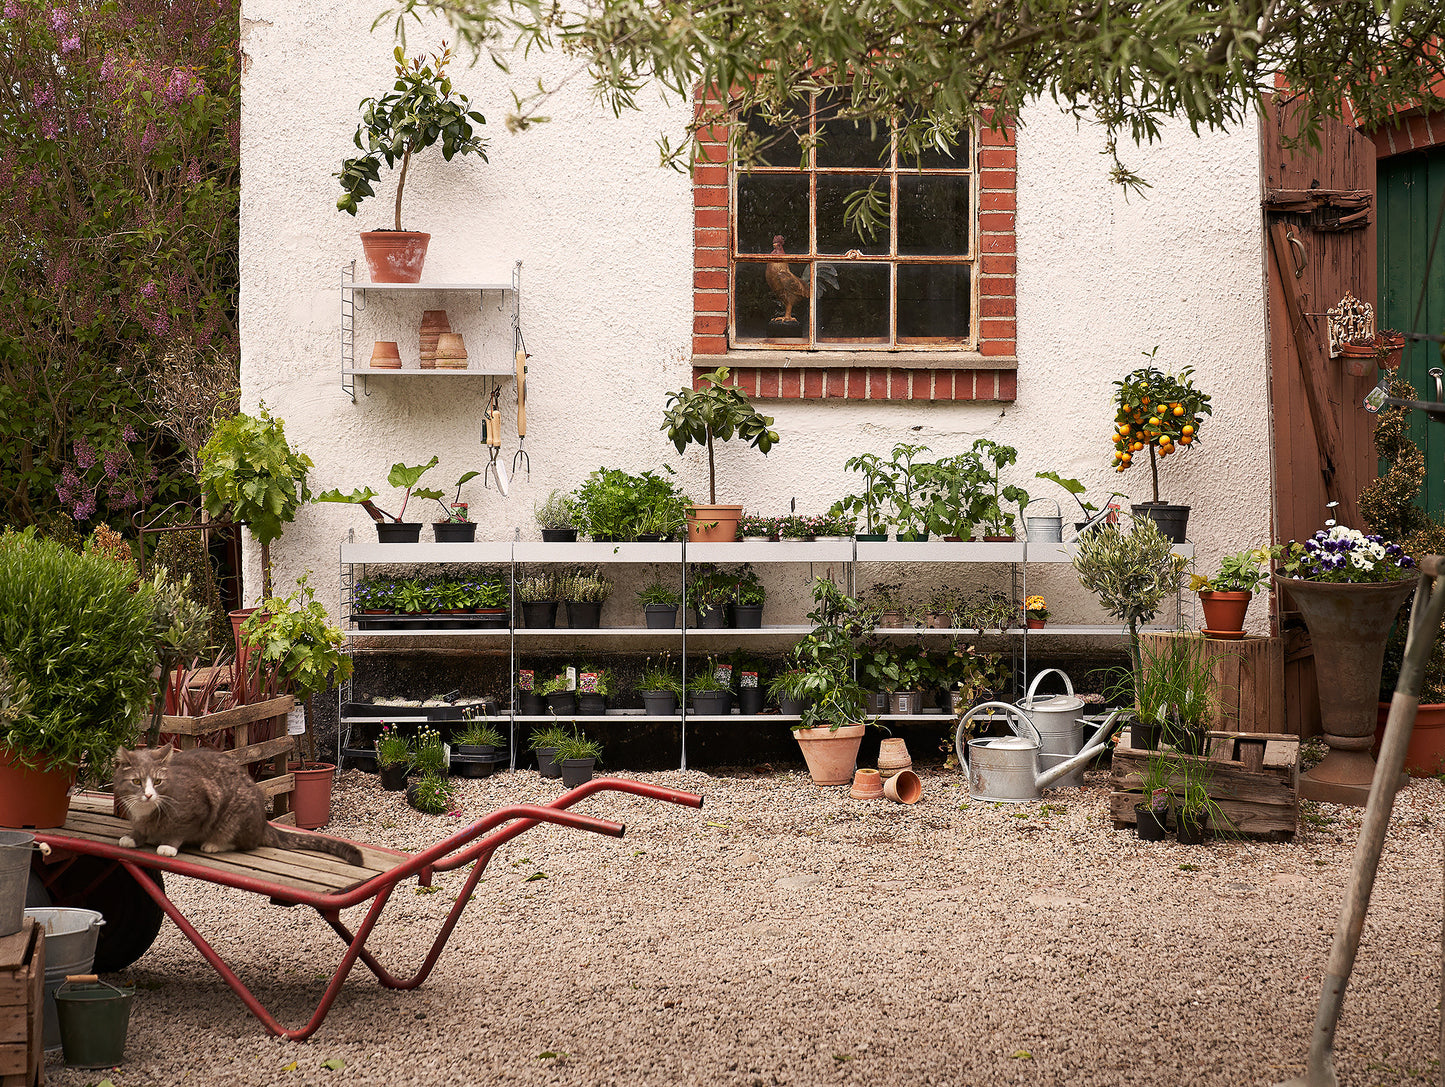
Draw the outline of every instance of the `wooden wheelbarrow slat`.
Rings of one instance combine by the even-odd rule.
[[[696,808],[702,807],[702,796],[614,777],[589,781],[544,805],[513,805],[501,808],[414,855],[358,843],[364,855],[363,875],[358,881],[355,869],[303,851],[270,849],[239,853],[206,854],[188,849],[175,857],[161,857],[151,849],[126,849],[117,843],[127,826],[100,803],[82,798],[63,829],[35,831],[35,837],[54,848],[116,861],[144,889],[269,1031],[286,1039],[301,1040],[313,1034],[323,1022],[353,966],[359,958],[386,988],[417,989],[431,972],[496,848],[543,822],[621,838],[623,824],[568,811],[572,805],[597,792],[617,791]],[[275,1019],[156,883],[143,876],[148,868],[264,895],[282,904],[311,906],[348,945],[314,1013],[301,1028],[288,1029]],[[398,977],[387,970],[364,946],[397,884],[414,876],[427,883],[431,872],[452,870],[473,865],[423,962],[410,977]],[[370,905],[354,933],[341,921],[340,911],[370,901]]]

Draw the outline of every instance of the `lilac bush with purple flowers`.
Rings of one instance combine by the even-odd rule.
[[[1415,576],[1415,562],[1401,546],[1377,535],[1369,535],[1337,524],[1321,531],[1302,543],[1292,541],[1275,549],[1282,575],[1294,579],[1340,583],[1368,583],[1398,580]]]

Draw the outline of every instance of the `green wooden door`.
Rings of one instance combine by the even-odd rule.
[[[1445,227],[1437,226],[1445,204],[1445,147],[1394,156],[1380,161],[1376,170],[1379,209],[1378,244],[1378,327],[1408,332],[1445,333]],[[1436,517],[1445,516],[1445,425],[1429,424],[1421,412],[1410,412],[1411,436],[1424,452],[1427,466],[1426,493],[1428,511]],[[1411,383],[1422,400],[1436,398],[1429,368],[1442,366],[1440,344],[1408,341],[1400,375]],[[1436,252],[1430,263],[1432,241]]]

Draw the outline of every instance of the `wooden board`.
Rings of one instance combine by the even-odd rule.
[[[1314,657],[1310,636],[1302,624],[1295,626],[1286,626],[1282,633],[1284,648],[1284,695],[1286,718],[1286,731],[1302,739],[1306,739],[1321,734],[1322,726]]]
[[[44,1082],[43,1015],[45,944],[43,931],[33,920],[26,918],[20,932],[0,939],[0,1087],[31,1087]]]
[[[161,731],[184,736],[206,736],[222,730],[286,714],[295,704],[294,698],[289,695],[279,697],[202,716],[162,716]]]
[[[1226,732],[1281,734],[1287,732],[1284,696],[1284,645],[1279,637],[1247,637],[1241,640],[1227,641],[1206,638],[1202,640],[1203,651],[1212,657],[1215,688],[1211,701],[1210,730]],[[1162,651],[1170,640],[1181,636],[1173,633],[1145,633],[1140,638],[1146,647]]]
[[[294,739],[284,732],[284,716],[296,705],[292,695],[283,695],[267,700],[199,716],[163,716],[161,730],[176,737],[177,747],[193,750],[204,739],[222,733],[230,732],[231,749],[226,752],[247,766],[270,760],[269,772],[260,782],[267,796],[272,819],[283,818],[291,812],[295,781],[287,771],[287,764],[294,749]],[[252,744],[251,737],[253,727],[264,721],[274,721],[273,731],[280,728],[280,734]]]

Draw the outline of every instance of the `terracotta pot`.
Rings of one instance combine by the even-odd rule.
[[[1203,612],[1205,633],[1212,634],[1243,631],[1245,616],[1253,594],[1249,592],[1200,591],[1198,595]]]
[[[1435,777],[1445,771],[1445,704],[1419,704],[1406,755],[1405,768],[1412,777]],[[1383,739],[1390,706],[1390,702],[1379,702],[1373,754],[1377,754]]]
[[[865,730],[862,724],[841,725],[835,731],[827,726],[793,730],[793,736],[798,742],[814,784],[821,786],[837,786],[848,785],[852,778],[858,750]]]
[[[426,310],[423,314],[420,326],[420,368],[433,370],[436,366],[436,350],[438,338],[441,334],[451,332],[449,321],[444,310]]]
[[[228,613],[232,627],[235,652],[235,659],[232,675],[232,688],[236,693],[236,704],[246,704],[246,690],[245,677],[248,669],[250,650],[243,640],[242,626],[247,618],[258,610],[254,607],[238,609]]]
[[[1370,754],[1377,714],[1378,698],[1386,640],[1401,605],[1415,589],[1416,579],[1360,584],[1311,582],[1273,576],[1276,587],[1287,593],[1303,616],[1313,642],[1324,739],[1331,749],[1324,760],[1300,778],[1300,796],[1307,799],[1360,806],[1366,803],[1376,764]]]
[[[466,369],[468,357],[462,336],[456,333],[444,332],[438,335],[436,347],[435,361],[438,368],[457,369]]]
[[[915,804],[921,797],[922,793],[921,779],[911,770],[903,770],[886,781],[883,788],[884,796],[892,801],[907,805]]]
[[[881,799],[883,795],[883,782],[878,770],[861,768],[855,771],[850,792],[850,798],[862,800]]]
[[[1026,617],[1026,628],[1032,630],[1043,629],[1046,624],[1046,620],[1029,617]]]
[[[398,344],[391,341],[375,341],[369,365],[373,368],[392,369],[402,369],[402,364]]]
[[[69,805],[69,790],[74,782],[77,768],[73,765],[56,767],[51,764],[42,764],[42,769],[34,770],[24,766],[12,756],[8,749],[0,748],[0,826],[29,829],[61,827],[66,821]]]
[[[902,738],[891,737],[881,740],[878,758],[878,771],[882,778],[886,780],[905,770],[912,770],[911,757]]]
[[[381,230],[360,233],[360,239],[372,283],[415,283],[420,281],[430,237],[427,233],[404,231]]]
[[[1362,377],[1375,367],[1376,349],[1372,346],[1367,346],[1348,344],[1342,344],[1341,349],[1341,359],[1348,375],[1355,377]]]
[[[688,510],[687,519],[688,537],[690,542],[732,542],[738,539],[738,527],[744,508],[740,505],[694,505]]]
[[[335,766],[327,763],[293,763],[288,765],[288,771],[294,775],[295,787],[292,796],[292,808],[298,827],[302,829],[315,829],[328,823],[330,818],[331,798]]]

